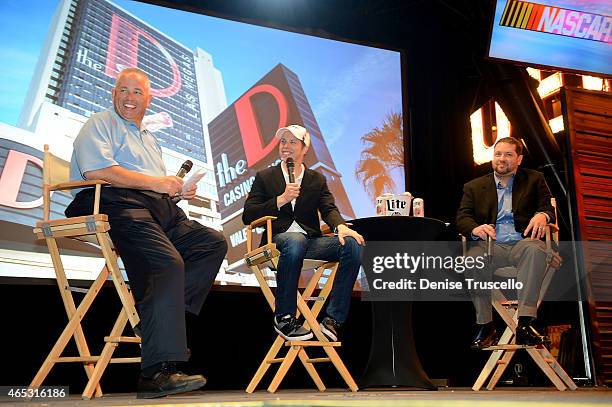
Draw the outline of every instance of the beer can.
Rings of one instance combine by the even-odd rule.
[[[387,203],[393,196],[393,194],[389,193],[385,193],[380,196],[376,198],[376,215],[379,216],[388,216]]]
[[[413,197],[411,193],[406,191],[407,192],[403,192],[402,195],[406,204],[405,210],[402,211],[402,215],[407,216],[411,215],[410,214],[411,203],[413,199]]]
[[[383,201],[384,201],[384,197],[380,196],[376,198],[376,215],[379,216],[385,216],[386,206]]]
[[[424,217],[424,203],[423,199],[419,198],[415,198],[413,201],[413,216],[418,217]]]

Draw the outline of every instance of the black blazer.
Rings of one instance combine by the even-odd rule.
[[[244,206],[242,218],[244,223],[248,224],[263,216],[274,216],[278,218],[272,222],[273,235],[285,232],[294,220],[307,232],[308,237],[321,237],[320,222],[318,214],[320,212],[322,219],[333,229],[345,222],[336,206],[332,195],[328,188],[325,177],[320,173],[309,169],[305,169],[298,198],[297,197],[294,210],[290,202],[278,209],[276,198],[284,192],[286,185],[280,164],[263,170],[257,173],[250,192]]]
[[[512,196],[512,209],[516,232],[523,233],[532,217],[538,212],[546,213],[549,217],[551,223],[555,223],[555,216],[551,201],[551,194],[545,182],[543,174],[537,171],[519,168],[514,178]],[[495,224],[497,219],[497,208],[498,204],[497,191],[493,174],[491,173],[468,182],[464,186],[464,193],[456,217],[457,230],[463,235],[469,237],[474,228],[483,224]]]

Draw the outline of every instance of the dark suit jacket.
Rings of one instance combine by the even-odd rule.
[[[514,178],[512,196],[512,209],[516,232],[523,233],[531,218],[538,212],[546,213],[549,217],[551,223],[555,223],[555,216],[551,201],[551,194],[545,182],[543,174],[537,171],[519,168]],[[464,194],[456,217],[457,229],[463,235],[469,237],[474,228],[483,224],[495,224],[497,217],[497,191],[493,174],[491,173],[468,182],[464,186]]]
[[[278,218],[272,223],[273,235],[285,232],[294,220],[307,232],[308,237],[316,237],[321,236],[320,223],[318,212],[320,212],[323,220],[333,229],[345,222],[336,206],[332,195],[328,188],[325,177],[320,173],[309,169],[305,169],[298,198],[297,197],[294,210],[290,202],[278,209],[276,198],[284,192],[286,185],[280,164],[279,165],[265,169],[257,173],[249,195],[245,202],[242,220],[246,225],[263,216],[274,216]]]

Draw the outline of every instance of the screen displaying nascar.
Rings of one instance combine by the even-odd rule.
[[[489,53],[490,57],[542,66],[608,75],[612,75],[612,2],[608,0],[542,0],[532,1],[510,0],[497,0]]]

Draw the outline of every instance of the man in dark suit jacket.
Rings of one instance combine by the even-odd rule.
[[[474,277],[479,280],[491,280],[491,271],[499,267],[516,266],[518,273],[516,281],[522,283],[523,288],[518,291],[519,306],[518,310],[519,322],[516,334],[517,344],[535,345],[543,343],[546,339],[533,328],[532,323],[537,311],[537,302],[547,263],[546,245],[541,239],[544,235],[546,224],[554,222],[555,213],[551,203],[551,195],[542,173],[531,170],[518,168],[523,159],[521,142],[511,137],[499,139],[495,145],[492,164],[494,172],[471,181],[464,186],[464,194],[457,215],[456,220],[458,231],[469,239],[478,241],[468,250],[468,256],[478,256],[483,254],[485,249],[484,241],[489,237],[495,240],[491,265]],[[476,313],[478,329],[472,344],[473,348],[480,349],[493,345],[496,341],[496,332],[492,321],[491,298],[490,290],[472,291]]]
[[[305,168],[302,161],[310,145],[310,135],[303,126],[291,125],[277,130],[276,137],[280,139],[279,146],[280,164],[258,172],[244,207],[242,220],[246,224],[266,215],[278,217],[272,222],[273,240],[281,254],[278,262],[274,325],[276,332],[287,340],[306,340],[312,338],[313,334],[296,321],[296,293],[303,260],[309,258],[340,262],[326,311],[327,316],[321,322],[321,330],[331,341],[336,341],[342,324],[348,316],[352,289],[360,267],[361,247],[364,243],[363,237],[346,225],[337,208],[324,176],[318,172]],[[336,236],[322,236],[320,228],[319,211],[323,220],[336,232]],[[295,182],[290,182],[286,160],[292,158],[295,166]]]

